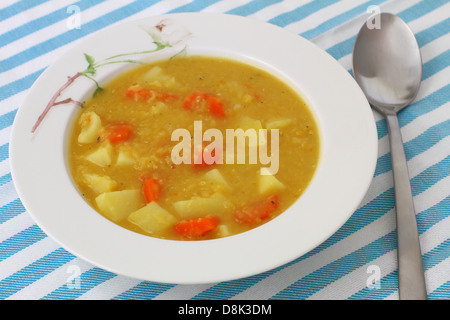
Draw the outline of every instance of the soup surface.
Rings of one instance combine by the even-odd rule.
[[[74,182],[87,202],[105,217],[125,228],[154,237],[176,240],[203,240],[229,236],[249,230],[269,221],[284,211],[298,199],[311,180],[318,162],[319,148],[319,133],[312,114],[300,96],[285,83],[267,72],[240,62],[216,57],[193,56],[175,58],[141,66],[120,75],[104,87],[102,91],[85,103],[78,117],[70,140],[69,163]]]

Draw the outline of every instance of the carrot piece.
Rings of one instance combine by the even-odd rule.
[[[209,110],[212,115],[222,118],[226,117],[224,110],[222,101],[218,98],[213,96],[209,96],[208,99]]]
[[[131,86],[133,87],[129,87],[126,91],[125,94],[128,98],[133,99],[137,98],[136,97],[137,89],[135,86]]]
[[[128,87],[125,93],[127,97],[136,101],[146,101],[153,97],[154,93],[152,90],[150,90],[143,88],[139,85],[135,85]]]
[[[177,99],[178,97],[177,95],[165,92],[159,92],[157,95],[158,98],[163,101],[166,101],[170,99]]]
[[[111,126],[109,130],[107,130],[107,138],[110,142],[114,144],[119,142],[126,141],[131,137],[132,133],[132,127],[128,124],[115,124]]]
[[[207,216],[205,217],[197,218],[189,220],[183,220],[177,223],[174,227],[176,232],[181,235],[187,238],[193,238],[200,237],[204,235],[218,226],[221,220],[217,217],[211,216]]]
[[[147,203],[149,203],[153,201],[158,201],[160,194],[161,190],[161,186],[158,180],[149,178],[145,180],[143,189],[145,198]]]
[[[211,96],[205,93],[201,92],[193,92],[184,99],[183,105],[184,109],[188,110],[192,110],[200,108],[204,106],[209,109],[209,113],[217,117],[223,118],[226,116],[224,110],[222,101],[217,97]]]
[[[234,215],[235,222],[251,225],[258,223],[266,219],[278,208],[279,204],[279,200],[277,195],[272,195],[261,202],[244,207],[237,210]]]
[[[153,92],[149,90],[145,89],[142,89],[137,92],[138,95],[140,100],[146,101],[150,99],[153,95]]]
[[[200,92],[193,92],[186,97],[183,103],[183,107],[187,110],[191,110],[199,106],[203,100],[206,100],[208,96],[206,93]]]

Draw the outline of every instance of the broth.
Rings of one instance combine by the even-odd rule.
[[[310,110],[303,99],[288,85],[270,73],[240,62],[222,58],[202,56],[190,56],[170,59],[140,66],[120,75],[105,86],[104,90],[86,102],[79,115],[70,141],[69,162],[74,181],[85,200],[102,215],[123,227],[136,232],[155,237],[176,240],[202,240],[229,236],[249,230],[269,221],[284,211],[296,201],[310,183],[318,162],[320,145],[318,128]],[[238,128],[249,134],[240,140]],[[214,133],[209,142],[205,132]]]

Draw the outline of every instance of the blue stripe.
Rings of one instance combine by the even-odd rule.
[[[76,299],[96,286],[117,276],[116,274],[107,271],[102,269],[96,268],[92,268],[85,272],[79,276],[79,283],[80,287],[78,288],[74,286],[67,283],[42,298],[42,300],[51,300],[64,299],[71,300]]]
[[[448,3],[449,0],[435,0],[431,1],[427,0],[422,0],[422,1],[410,7],[399,13],[398,12],[398,16],[408,23],[413,20],[414,20],[419,17],[424,16],[428,13]]]
[[[24,208],[20,199],[17,199],[1,207],[0,208],[0,224],[1,224],[11,219],[24,212],[25,212],[25,208]]]
[[[353,300],[368,299],[382,299],[387,297],[397,291],[398,285],[398,271],[396,270],[383,277],[380,281],[380,288],[372,288],[366,287],[352,295],[349,299]],[[450,240],[447,239],[432,250],[423,255],[424,269],[428,270],[437,265],[450,256]],[[436,289],[433,293],[429,294],[428,299],[436,299],[438,294],[436,294]]]
[[[252,14],[268,6],[270,6],[283,1],[284,0],[253,0],[253,1],[228,11],[227,13],[230,14],[238,15],[243,16],[247,16]]]
[[[434,185],[436,183],[450,175],[450,155],[441,161],[429,167],[413,178],[411,180],[411,184],[412,192],[414,196],[418,195]]]
[[[399,113],[399,123],[402,128],[420,116],[424,115],[429,112],[434,110],[448,102],[448,98],[450,91],[450,84],[449,84],[435,91],[431,94],[424,98],[412,104],[405,109]]]
[[[337,242],[334,238],[343,239],[375,220],[373,216],[380,216],[386,213],[386,201],[380,201],[379,206],[375,206],[375,210],[370,210],[367,214],[361,215],[363,210],[366,206],[357,210],[353,216],[349,220],[340,230],[322,245],[320,247],[324,246],[324,245],[328,247],[327,243],[333,242],[330,244]],[[449,174],[449,164],[450,156],[437,164],[428,168],[420,174],[412,179],[410,180],[413,187],[414,196],[428,188],[444,178],[444,177],[435,173],[445,171]],[[450,196],[447,198],[431,208],[420,213],[417,216],[419,231],[421,234],[448,216],[444,213],[448,212]],[[394,208],[393,204],[394,200],[393,189],[390,189],[390,201],[389,210]],[[431,212],[439,212],[440,216],[433,219],[431,223],[428,218]],[[352,271],[357,268],[357,265],[349,262],[343,264]],[[333,279],[340,276],[338,272],[334,268],[337,266],[333,266],[333,274]],[[425,216],[428,222],[425,226],[422,222]],[[344,229],[348,230],[342,235],[340,235]],[[380,199],[378,197],[368,204]],[[379,254],[380,256],[388,252],[388,251]],[[371,252],[374,250],[370,249],[367,251]],[[428,177],[428,179],[424,179],[424,177]],[[395,246],[391,249],[394,250]],[[362,249],[358,249],[356,252]]]
[[[0,146],[0,162],[5,160],[9,158],[9,143],[5,143],[4,145]]]
[[[17,113],[17,109],[14,110],[2,115],[0,115],[0,130],[1,130],[12,125],[13,122],[16,114]]]
[[[164,292],[175,286],[176,285],[170,284],[156,283],[144,281],[134,287],[116,296],[111,300],[127,300],[131,299],[136,300],[150,300],[155,297]]]
[[[450,197],[448,197],[443,200],[423,211],[418,214],[417,215],[419,234],[423,234],[427,230],[441,221],[449,217],[448,213],[450,212]]]
[[[440,23],[420,32],[415,35],[419,44],[421,46],[429,42],[431,38],[435,39],[441,36],[443,31],[447,34],[448,18]],[[354,43],[356,38],[356,35],[335,45],[326,50],[326,51],[334,57],[334,58],[338,60],[352,52]],[[445,4],[449,0],[437,0],[435,1],[423,1],[417,4],[419,10],[425,10],[415,12],[415,15],[407,15],[408,19],[405,18],[405,22],[409,22],[415,19],[419,18],[429,12]],[[430,6],[426,3],[432,3],[434,7],[430,11]],[[398,14],[399,17],[403,17],[404,10]],[[427,29],[431,29],[429,33],[427,33]],[[425,36],[429,34],[429,37]]]
[[[232,297],[278,271],[312,256],[354,233],[394,209],[394,190],[390,188],[358,210],[340,230],[322,245],[300,258],[282,267],[249,278],[217,284],[197,295],[194,299],[219,299]],[[362,258],[369,261],[383,254],[382,250],[395,250],[390,233],[370,244],[306,276],[273,297],[285,299],[294,298],[306,298],[352,271],[363,264]],[[47,259],[47,266],[41,262],[27,267],[0,282],[2,290],[0,298],[7,297],[30,284],[55,269],[61,259],[56,254]],[[399,116],[400,125],[404,126],[418,117],[438,108],[448,102],[448,84],[401,112]],[[408,159],[424,152],[448,135],[448,120],[434,125],[404,145]],[[73,291],[64,285],[48,295],[44,299],[75,298],[114,276],[109,272],[94,268],[82,274],[82,289]],[[411,181],[414,195],[420,194],[450,174],[450,158],[448,157],[423,171]],[[417,214],[420,234],[447,217],[450,208],[448,196],[445,200]],[[142,283],[119,295],[114,299],[151,299],[174,286],[147,282]],[[0,244],[0,261],[21,250],[23,242],[28,240],[28,246],[36,242],[39,237],[39,231],[25,230],[16,238],[12,237]],[[383,277],[380,290],[363,289],[350,298],[384,298],[397,291],[397,272],[395,271]],[[306,16],[319,10],[319,1],[315,1],[272,19],[272,24],[285,25],[300,20],[302,13]],[[409,22],[437,8],[448,1],[423,1],[399,14],[405,21]],[[417,34],[418,43],[422,46],[448,33],[450,24],[449,18]],[[449,56],[448,50],[424,64],[423,80],[427,79],[448,66]],[[449,256],[448,240],[424,256],[425,265],[428,270]],[[310,37],[330,29],[363,7],[360,5],[306,32],[306,36]],[[8,84],[0,88],[0,101],[9,97],[30,87],[33,82],[27,84],[34,74],[15,81],[15,85]],[[10,203],[0,208],[0,224],[25,210],[18,198]],[[235,14],[246,15],[259,9],[261,2],[254,1],[230,11]],[[196,1],[172,11],[197,11],[217,1]],[[390,170],[390,153],[378,158],[376,175]],[[429,298],[449,298],[450,280],[433,292]],[[5,128],[11,125],[17,110],[0,115],[0,127]],[[377,121],[379,139],[383,138],[387,133],[385,120]],[[0,159],[8,159],[7,143],[0,147]],[[61,45],[57,40],[45,42],[50,50]],[[0,178],[0,185],[12,180],[9,173]],[[84,35],[65,35],[70,38],[66,43]],[[58,19],[57,13],[48,14],[48,19]],[[62,256],[67,259],[71,256],[60,248]],[[47,21],[31,21],[35,26],[40,22],[42,27]],[[34,58],[30,51],[24,62]],[[23,1],[22,5],[30,5],[34,1]],[[4,252],[4,248],[12,245],[10,252]],[[31,239],[25,239],[27,232],[32,234]],[[0,12],[0,20],[5,18],[2,15],[5,9]],[[19,28],[15,31],[22,32],[26,29]],[[14,36],[9,34],[0,40]],[[18,2],[11,7],[19,8]],[[38,52],[34,57],[44,54]],[[47,47],[43,43],[37,46]],[[9,240],[9,246],[4,245]],[[41,74],[42,70],[35,73]]]
[[[397,291],[398,291],[398,271],[396,270],[381,278],[379,283],[380,287],[376,288],[366,287],[349,297],[348,300],[380,300],[386,298]]]
[[[0,281],[0,288],[3,288],[0,292],[0,299],[4,299],[25,288],[34,282],[45,276],[75,258],[75,257],[63,249],[60,248],[43,257],[20,270],[8,277]]]
[[[7,183],[12,181],[12,177],[10,172],[0,177],[0,186],[2,186]]]
[[[238,292],[243,288],[248,287],[262,280],[271,274],[279,271],[291,265],[299,262],[311,257],[360,230],[369,224],[375,221],[395,208],[395,202],[394,189],[390,188],[377,197],[358,209],[340,229],[328,239],[316,248],[299,258],[285,265],[278,268],[251,278],[236,280],[232,283],[232,287],[242,288]],[[411,185],[417,187],[412,189],[416,191],[414,196],[423,191],[418,185],[424,182],[424,177],[429,177],[426,182],[424,188],[428,188],[444,178],[433,173],[438,171],[448,170],[448,158],[427,169],[417,176],[411,179]],[[201,298],[213,295],[219,297],[221,294],[223,299],[229,299],[236,293],[228,289],[227,283],[222,283],[209,288],[197,296]],[[418,218],[418,225],[420,221]]]
[[[300,34],[303,37],[307,39],[311,39],[325,32],[346,22],[357,16],[366,12],[367,8],[371,5],[379,5],[387,0],[371,0],[364,3],[334,17],[322,23],[318,26],[314,28]]]
[[[437,246],[425,254],[424,254],[423,258],[424,262],[424,267],[425,271],[426,271],[439,264],[450,256],[450,239],[447,239],[441,243]],[[448,197],[446,202],[449,203],[450,197]]]
[[[42,29],[56,23],[57,22],[68,18],[67,8],[62,8],[57,10],[39,18],[28,22],[24,24],[1,35],[0,36],[0,47],[9,44],[26,36]],[[82,0],[72,4],[79,7],[80,11],[85,10],[100,3],[106,0]]]
[[[222,282],[207,289],[198,294],[191,299],[193,300],[210,300],[229,299],[252,286],[267,277],[273,274],[282,268],[276,268],[266,272],[245,278],[231,281]]]
[[[0,87],[0,102],[31,87],[32,85],[37,79],[40,75],[45,69],[41,69],[22,78],[16,80]]]
[[[415,36],[420,47],[422,47],[427,44],[438,38],[443,36],[449,33],[450,31],[450,18],[448,18],[434,25],[415,34]]]
[[[289,24],[303,19],[308,16],[338,1],[339,0],[314,0],[299,7],[291,11],[282,14],[268,21],[268,22],[279,26],[284,27]]]
[[[15,15],[19,13],[34,7],[47,1],[49,0],[23,0],[14,3],[9,6],[2,9],[0,9],[0,21],[2,21]]]
[[[449,295],[450,289],[450,281],[448,281],[436,289],[431,293],[430,293],[428,298],[430,299],[439,300],[448,300],[450,299]]]
[[[219,0],[197,0],[184,5],[174,9],[170,11],[170,13],[187,12],[195,12],[200,11],[209,6],[215,3],[221,1]]]
[[[31,86],[44,69],[42,69],[21,79],[15,81],[0,88],[0,101],[31,87]],[[432,38],[435,39],[442,35],[442,33],[445,28],[442,28],[444,22],[442,22],[436,26],[430,27],[429,29],[422,31],[424,34],[429,31],[432,36],[437,31],[442,30],[436,34],[440,35]],[[337,55],[336,51],[340,51],[339,44],[334,46],[327,50],[332,55]],[[354,43],[355,37],[349,40],[345,40],[349,42],[348,46],[350,49],[349,54],[350,53]],[[420,32],[418,36],[422,39],[432,39],[427,36],[420,36]],[[439,71],[434,69],[434,71],[430,71],[430,75]],[[427,72],[425,68],[426,64],[424,67],[424,72]],[[348,53],[343,54],[345,55]]]
[[[417,118],[436,109],[440,107],[448,102],[448,96],[450,93],[450,85],[446,85],[420,100],[415,102],[399,113],[398,118],[400,127],[403,127],[410,123]],[[387,125],[385,119],[377,121],[378,138],[380,139],[386,136],[388,133]]]
[[[0,262],[6,259],[20,251],[37,242],[47,237],[45,233],[36,225],[32,225],[26,229],[21,231],[9,238],[5,240],[0,243]]]
[[[338,259],[323,267],[318,269],[290,285],[272,297],[271,299],[305,299],[331,283],[341,278],[352,271],[363,266],[381,256],[395,249],[396,245],[396,232],[392,231],[369,244],[343,257]]]
[[[423,70],[422,81],[427,79],[433,75],[449,66],[450,56],[450,50],[448,50],[443,53],[430,60],[423,64]]]
[[[72,42],[82,37],[92,33],[109,25],[114,22],[116,22],[135,14],[158,2],[157,0],[150,1],[136,1],[130,4],[124,6],[106,14],[87,23],[83,24],[82,28],[78,29],[73,29],[54,37],[40,43],[0,62],[0,73],[14,68],[37,57],[54,50],[64,45]]]
[[[414,157],[424,152],[441,141],[444,138],[450,135],[450,120],[448,120],[443,122],[429,128],[424,132],[413,139],[409,141],[404,143],[406,157],[408,161]],[[375,172],[375,176],[387,172],[391,170],[391,156],[390,152],[378,157],[377,166]]]

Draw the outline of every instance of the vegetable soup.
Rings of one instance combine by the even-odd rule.
[[[69,148],[69,164],[74,181],[85,200],[103,216],[127,229],[150,236],[174,240],[202,240],[229,236],[247,231],[271,220],[291,206],[307,187],[311,180],[318,162],[320,145],[318,129],[312,114],[302,98],[290,87],[272,74],[241,62],[217,57],[192,56],[180,57],[139,66],[118,76],[93,97],[85,103],[76,121]]]

